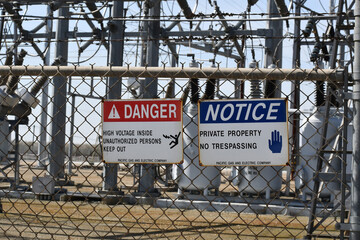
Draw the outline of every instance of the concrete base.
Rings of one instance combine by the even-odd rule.
[[[138,197],[142,197],[147,198],[145,197],[152,198],[160,197],[161,194],[156,188],[154,192],[136,192],[132,193],[132,195]]]
[[[166,208],[183,209],[185,210],[192,209],[221,212],[223,211],[243,213],[262,214],[277,214],[295,216],[308,216],[310,212],[310,207],[309,203],[303,202],[296,200],[287,200],[277,199],[273,200],[259,199],[246,199],[238,197],[222,196],[188,196],[188,199],[163,199],[156,197],[149,197],[129,195],[104,195],[96,193],[90,193],[68,192],[64,189],[59,189],[55,188],[55,193],[51,195],[49,194],[35,194],[29,191],[22,191],[0,190],[0,197],[23,199],[34,199],[58,201],[101,201],[105,204],[114,205],[118,204],[143,205],[150,205],[154,207],[168,209]],[[323,217],[331,208],[324,209],[324,206],[319,204],[316,213],[318,217]],[[332,216],[338,216],[339,212],[334,212]]]
[[[124,192],[120,190],[109,191],[105,190],[100,190],[99,189],[98,194],[103,195],[111,195],[120,196],[124,195]]]
[[[310,208],[306,208],[304,205],[300,206],[296,206],[268,204],[249,203],[229,202],[212,202],[209,205],[209,201],[189,200],[181,200],[163,199],[159,199],[155,201],[154,207],[161,208],[187,209],[193,209],[211,211],[221,212],[225,211],[232,212],[244,213],[259,214],[277,214],[295,216],[308,216],[310,212]],[[317,207],[317,217],[322,217],[327,211],[321,207]]]
[[[75,186],[75,185],[74,181],[64,179],[60,179],[56,181],[55,185],[58,186]]]

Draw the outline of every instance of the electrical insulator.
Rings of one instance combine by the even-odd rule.
[[[284,1],[285,0],[274,0],[275,4],[277,7],[279,13],[282,17],[286,17],[290,15],[290,14],[286,5]]]
[[[10,94],[14,94],[14,93],[17,88],[18,83],[20,79],[20,76],[14,76],[14,75],[10,77],[6,84],[7,88],[7,93]],[[27,52],[23,49],[22,48],[16,59],[15,60],[15,65],[22,65],[25,57],[27,54]]]
[[[321,48],[321,51],[323,55],[323,59],[328,62],[330,59],[329,53],[326,45],[324,43]]]
[[[328,26],[325,33],[326,37],[330,39],[334,39],[335,35],[334,27],[332,25],[328,25]]]
[[[191,95],[190,99],[191,103],[196,104],[198,103],[200,97],[199,94],[199,79],[197,78],[191,78],[190,81],[190,87]],[[187,54],[187,56],[192,58],[192,60],[189,65],[189,67],[196,68],[200,67],[199,66],[198,62],[196,62],[194,54]]]
[[[195,55],[193,54],[187,54],[187,56],[192,58],[192,60],[189,64],[189,67],[193,67],[198,68],[199,67],[199,63],[195,60]]]
[[[140,82],[138,78],[136,77],[129,77],[127,83],[129,89],[133,91],[138,90],[136,89],[140,88]]]
[[[315,100],[315,104],[317,107],[324,106],[325,104],[325,86],[324,82],[320,81],[316,81],[316,85]],[[323,61],[319,61],[318,64],[318,68],[320,69],[324,69],[324,65]]]
[[[211,65],[212,68],[216,68],[215,59],[209,59],[209,62],[213,63]]]
[[[257,63],[256,60],[253,60],[253,61],[249,63],[249,68],[256,68],[257,67]]]
[[[310,36],[313,29],[315,25],[316,21],[316,19],[312,18],[310,19],[309,19],[305,28],[305,30],[303,30],[303,34],[305,38],[309,37]]]
[[[313,62],[317,61],[318,57],[319,59],[319,54],[321,47],[322,49],[322,44],[318,42],[314,45],[314,48],[311,54],[310,59]]]
[[[253,98],[261,98],[262,94],[261,85],[261,81],[256,79],[254,79],[250,81],[250,97]],[[258,65],[256,61],[257,60],[253,60],[253,61],[249,63],[249,68],[257,68],[258,66]]]
[[[269,65],[268,68],[269,69],[273,69],[277,68],[276,64],[273,63]]]
[[[251,6],[255,5],[258,1],[259,0],[248,0],[248,4]]]

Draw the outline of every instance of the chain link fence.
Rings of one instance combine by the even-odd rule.
[[[348,201],[350,180],[352,141],[352,106],[345,96],[351,91],[346,70],[311,69],[205,68],[136,67],[14,66],[2,66],[0,72],[3,80],[0,89],[1,100],[0,143],[1,165],[0,190],[1,204],[0,231],[1,238],[16,239],[85,239],[258,239],[347,238],[347,231],[340,226],[348,221],[349,207]],[[236,99],[283,98],[288,99],[289,161],[287,166],[237,166],[203,167],[198,164],[198,151],[197,112],[190,111],[199,100],[210,99]],[[183,117],[184,139],[184,164],[107,164],[103,162],[102,129],[102,100],[113,99],[166,98],[181,98],[184,106]]]

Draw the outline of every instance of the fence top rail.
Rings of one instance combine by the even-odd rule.
[[[265,80],[291,80],[314,81],[329,81],[338,83],[342,83],[344,78],[344,70],[340,69],[285,69],[277,68],[273,69],[263,68],[201,68],[179,67],[155,67],[109,66],[0,66],[0,75],[34,76],[83,76],[118,77],[147,77],[170,78],[224,78],[228,79]]]

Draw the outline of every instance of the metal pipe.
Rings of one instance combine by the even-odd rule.
[[[15,163],[14,184],[12,187],[15,191],[17,188],[20,184],[20,167],[19,150],[19,143],[20,139],[19,132],[19,119],[15,124],[14,128],[15,134],[15,144],[14,148],[15,152]]]
[[[88,2],[87,0],[86,5],[91,12],[95,19],[101,24],[102,24],[104,18],[100,12],[99,12],[95,3],[93,2]]]
[[[360,221],[360,0],[356,0],[354,12],[355,17],[354,40],[354,54],[353,77],[353,97],[354,95],[353,104],[354,110],[353,121],[353,125],[354,129],[353,134],[353,147],[352,164],[351,193],[350,228],[350,239],[355,240],[360,238],[360,233],[359,229]]]
[[[179,20],[176,20],[172,22],[169,26],[164,29],[165,31],[166,32],[171,31],[175,26],[179,24]]]
[[[71,96],[71,111],[70,128],[69,143],[68,162],[68,170],[67,174],[71,176],[72,174],[73,155],[73,151],[74,139],[73,137],[74,133],[75,112],[76,97],[73,93]],[[69,87],[70,88],[71,84]]]
[[[346,180],[348,160],[347,158],[348,156],[347,152],[348,148],[348,132],[349,118],[348,120],[349,112],[349,99],[344,99],[344,111],[343,120],[344,126],[342,140],[342,152],[341,173],[341,198],[340,196],[341,202],[340,223],[344,223],[345,222],[346,214],[346,191],[349,190],[348,185]],[[348,92],[348,83],[347,79],[345,79],[344,84],[344,93]],[[341,231],[340,232],[340,239],[344,239],[344,235],[345,231],[343,230]]]
[[[34,76],[44,76],[42,75],[52,76],[59,75],[59,71],[62,75],[81,76],[89,76],[116,77],[121,75],[123,77],[151,77],[156,76],[159,78],[169,78],[173,77],[186,79],[193,78],[216,78],[237,79],[254,80],[252,79],[271,80],[290,80],[313,81],[329,81],[341,84],[344,78],[344,71],[340,69],[323,69],[320,71],[316,71],[313,69],[284,69],[278,68],[274,69],[262,68],[255,69],[249,68],[221,68],[221,72],[216,68],[202,68],[200,72],[199,69],[186,67],[171,67],[167,68],[161,67],[131,67],[125,66],[113,67],[79,66],[81,67],[67,66],[11,66],[0,66],[0,75],[8,74],[9,72],[13,75]]]
[[[286,17],[290,15],[290,12],[289,12],[287,7],[284,1],[285,0],[274,0],[274,4],[275,3],[278,10],[278,11],[282,17]]]
[[[188,4],[186,0],[177,0],[178,3],[184,14],[187,19],[191,19],[195,16],[194,15]]]
[[[42,22],[30,31],[30,33],[36,33],[37,32],[42,28],[47,25],[47,20],[45,20]]]

